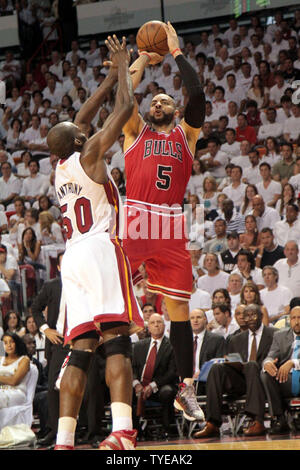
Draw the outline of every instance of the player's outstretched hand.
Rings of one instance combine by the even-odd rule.
[[[149,65],[155,65],[161,62],[163,62],[162,61],[164,57],[154,52],[143,51],[139,51],[139,55],[141,56],[145,55],[149,57],[150,58]]]
[[[164,26],[167,36],[168,45],[170,53],[172,53],[175,49],[179,49],[180,48],[179,44],[179,40],[176,31],[169,21],[168,21],[166,25],[164,22]]]
[[[120,43],[116,35],[111,36],[108,36],[107,41],[106,39],[105,43],[108,48],[110,54],[110,58],[111,66],[117,68],[120,63],[126,61],[129,65],[130,57],[130,56],[126,46],[126,39],[124,36],[122,39],[122,43]]]

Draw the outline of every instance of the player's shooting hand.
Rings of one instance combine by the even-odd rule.
[[[175,49],[180,48],[179,44],[179,40],[176,31],[169,21],[168,20],[167,24],[164,24],[165,32],[166,30],[168,44],[170,53],[172,53]]]
[[[139,56],[143,56],[144,55],[148,57],[150,59],[148,63],[150,65],[155,65],[161,62],[163,62],[162,61],[164,57],[154,52],[143,51],[139,51]],[[134,70],[133,68],[132,70]]]
[[[112,68],[116,68],[120,65],[119,64],[124,62],[126,60],[128,64],[130,60],[130,56],[126,46],[126,39],[124,36],[122,39],[122,43],[120,43],[116,35],[113,35],[113,37],[109,36],[105,42],[105,43],[108,48],[110,55],[111,62],[111,66]]]

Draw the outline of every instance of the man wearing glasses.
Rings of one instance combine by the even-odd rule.
[[[217,363],[213,365],[208,375],[206,386],[207,395],[206,418],[206,425],[203,430],[196,432],[192,438],[203,438],[219,436],[219,429],[222,423],[222,395],[226,393],[235,397],[239,396],[246,395],[245,413],[251,418],[248,429],[244,429],[244,436],[257,436],[265,434],[264,422],[265,395],[260,376],[261,365],[267,354],[270,348],[275,329],[262,324],[262,314],[260,306],[253,304],[249,304],[244,311],[244,319],[249,329],[231,337],[227,349],[228,353],[239,353],[243,362],[234,362]]]

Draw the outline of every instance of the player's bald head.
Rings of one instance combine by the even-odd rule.
[[[73,154],[75,150],[80,150],[76,144],[75,140],[79,139],[77,144],[81,147],[86,139],[82,139],[83,135],[75,124],[68,122],[63,122],[54,126],[49,132],[47,138],[47,142],[51,153],[56,155],[60,158],[66,158]]]

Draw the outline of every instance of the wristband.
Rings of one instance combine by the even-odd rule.
[[[146,51],[142,51],[140,52],[139,53],[140,56],[143,55],[147,56],[151,61],[151,57],[150,54]]]
[[[178,48],[174,49],[171,53],[172,57],[173,56],[175,52],[180,51],[178,52],[182,52],[180,48]]]

